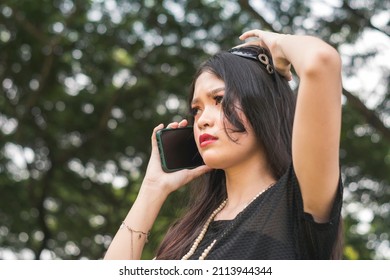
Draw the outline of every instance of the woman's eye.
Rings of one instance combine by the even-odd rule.
[[[196,116],[198,114],[199,108],[198,107],[195,107],[191,108],[190,112],[192,116]]]
[[[222,103],[223,99],[223,96],[221,95],[217,95],[219,96],[215,96],[214,99],[216,103],[217,106],[219,104]]]

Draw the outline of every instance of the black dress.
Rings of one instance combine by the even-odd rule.
[[[332,208],[329,223],[316,223],[311,215],[303,211],[303,201],[299,185],[292,165],[277,183],[259,196],[232,220],[222,220],[212,222],[204,238],[191,259],[198,259],[202,252],[216,239],[217,241],[205,259],[229,260],[227,259],[244,260],[268,259],[273,260],[280,259],[284,260],[295,259],[330,259],[333,248],[337,239],[339,223],[341,218],[341,213],[343,189],[341,179],[339,181],[337,195]]]

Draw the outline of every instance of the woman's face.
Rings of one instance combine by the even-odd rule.
[[[194,132],[196,143],[206,165],[216,169],[227,169],[254,159],[257,160],[259,155],[261,155],[260,146],[255,137],[252,128],[243,114],[239,115],[240,116],[247,131],[246,133],[231,132],[234,128],[224,117],[222,106],[223,99],[225,92],[225,83],[214,75],[208,72],[203,72],[196,81],[194,89],[194,95],[192,100],[191,107],[194,117]],[[225,122],[229,137],[226,133],[224,124]]]

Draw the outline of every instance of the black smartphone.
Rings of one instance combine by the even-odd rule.
[[[192,126],[184,127],[183,128],[171,129],[168,128],[157,131],[156,135],[161,161],[162,167],[165,172],[172,172],[183,169],[191,169],[204,164],[203,160],[198,151],[195,141]]]

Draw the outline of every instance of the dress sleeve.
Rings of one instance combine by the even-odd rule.
[[[293,204],[296,212],[295,227],[296,240],[303,259],[336,259],[341,257],[341,237],[342,225],[341,212],[343,196],[343,187],[341,177],[339,179],[337,193],[331,209],[330,218],[328,222],[324,223],[317,223],[311,214],[303,211],[303,201],[301,191],[299,185],[293,166],[291,166],[289,177],[290,177],[294,203]]]

